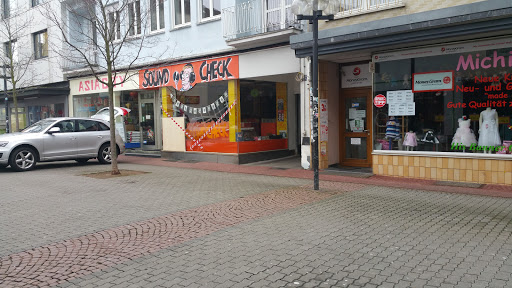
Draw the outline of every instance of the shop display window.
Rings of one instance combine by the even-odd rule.
[[[28,106],[28,125],[31,125],[35,123],[40,120],[52,117],[64,117],[64,103],[60,103],[58,104],[53,104],[38,106]]]
[[[77,117],[89,117],[97,113],[101,109],[109,106],[109,98],[108,93],[99,93],[97,94],[92,94],[86,95],[74,96],[73,100],[74,116]]]
[[[123,91],[121,94],[121,100],[120,98],[121,107],[124,107],[130,109],[130,112],[124,116],[126,137],[126,144],[127,148],[139,148],[141,141],[139,117],[139,93],[136,91]]]
[[[5,106],[0,106],[0,134],[4,134],[6,131],[6,124],[5,118],[6,120],[5,111]]]
[[[187,91],[179,91],[171,87],[167,87],[172,104],[172,113],[165,111],[163,112],[174,117],[183,117],[185,124],[185,141],[186,151],[232,153],[244,153],[283,149],[287,148],[286,90],[286,83],[241,80],[239,81],[222,81],[196,84],[193,88]]]
[[[202,83],[195,84],[193,88],[187,91],[179,91],[171,87],[174,107],[173,117],[185,117],[185,129],[188,135],[185,135],[186,139],[186,147],[187,151],[217,152],[229,152],[229,146],[234,146],[236,151],[236,143],[230,143],[229,134],[229,113],[225,113],[228,109],[228,81],[222,81],[218,82]]]
[[[376,62],[373,86],[374,99],[385,96],[388,103],[381,108],[377,108],[378,104],[374,104],[374,150],[393,150],[511,154],[512,132],[512,123],[510,117],[512,113],[512,48],[494,49],[390,61]]]
[[[242,134],[241,141],[254,141],[274,139],[281,139],[283,136],[277,133],[276,100],[276,83],[272,82],[254,81],[245,81],[240,81],[241,115],[241,132]]]

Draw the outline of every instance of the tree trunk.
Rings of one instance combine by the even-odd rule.
[[[111,159],[112,160],[111,165],[111,175],[117,175],[121,174],[118,168],[117,158],[116,133],[114,113],[114,96],[113,87],[114,87],[113,83],[112,74],[111,63],[108,63],[107,66],[109,99],[110,135]]]

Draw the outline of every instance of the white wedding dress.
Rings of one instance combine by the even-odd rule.
[[[482,117],[482,124],[479,131],[479,135],[478,146],[501,146],[501,140],[498,129],[498,123],[496,122],[497,114],[495,109],[490,110],[486,110],[482,111],[480,117]]]

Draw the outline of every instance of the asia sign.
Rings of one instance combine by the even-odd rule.
[[[239,65],[238,56],[227,57],[212,59],[156,68],[141,70],[139,72],[139,88],[144,89],[173,86],[177,91],[187,91],[194,87],[196,83],[202,83],[235,79],[239,79]]]

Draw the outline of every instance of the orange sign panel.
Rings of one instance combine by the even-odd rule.
[[[180,91],[187,91],[194,87],[197,83],[220,81],[239,78],[239,60],[237,55],[227,57],[212,59],[156,68],[141,70],[139,72],[139,88],[144,89],[148,89],[169,86],[171,86]]]

